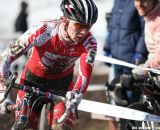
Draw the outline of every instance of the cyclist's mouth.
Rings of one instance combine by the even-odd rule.
[[[85,37],[82,35],[76,35],[76,37],[74,38],[79,39],[83,39]]]

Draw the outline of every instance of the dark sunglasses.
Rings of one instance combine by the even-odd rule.
[[[93,26],[91,25],[82,24],[72,20],[70,20],[68,21],[74,23],[75,28],[78,29],[89,29]]]

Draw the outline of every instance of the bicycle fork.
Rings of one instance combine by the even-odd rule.
[[[13,126],[11,130],[24,130],[27,126],[29,115],[29,114],[31,110],[31,99],[29,99],[33,96],[31,94],[27,93],[26,93],[23,100],[22,99],[22,104],[19,116],[17,120]]]

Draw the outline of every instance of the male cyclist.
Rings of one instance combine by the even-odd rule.
[[[148,59],[144,65],[144,67],[149,67],[157,69],[160,69],[160,4],[159,0],[134,0],[134,3],[136,8],[141,16],[143,16],[145,20],[145,41],[147,48],[149,52]],[[147,73],[146,71],[138,69],[134,69],[133,72],[135,78],[140,78],[144,77]]]
[[[94,23],[96,22],[98,15],[98,11],[96,6],[92,0],[63,0],[60,7],[64,15],[61,19],[57,20],[45,20],[35,25],[27,31],[19,38],[12,44],[8,47],[1,57],[0,66],[1,86],[0,91],[3,95],[4,87],[3,81],[9,78],[10,74],[10,64],[23,54],[30,49],[33,49],[29,59],[26,63],[25,68],[22,73],[20,83],[31,86],[39,86],[47,88],[45,89],[50,89],[56,94],[63,96],[73,95],[74,98],[70,101],[70,103],[77,106],[80,103],[82,96],[85,92],[88,86],[96,53],[97,48],[97,44],[96,40],[93,36],[89,31]],[[57,103],[59,104],[55,104],[53,108],[49,111],[48,116],[48,121],[51,128],[55,130],[71,130],[73,127],[73,113],[71,113],[65,122],[56,126],[55,119],[60,117],[63,113],[65,108],[65,104],[61,102]],[[29,129],[37,130],[37,125],[41,108],[42,107],[34,105],[31,115],[29,117]],[[73,86],[73,72],[75,61],[80,57],[79,70],[76,83]],[[16,103],[18,104],[21,103],[24,96],[24,92],[18,91]],[[17,119],[20,112],[17,110],[15,114]],[[17,130],[16,122],[12,129]],[[7,104],[9,100],[8,98],[3,104]],[[32,103],[37,99],[33,99]]]

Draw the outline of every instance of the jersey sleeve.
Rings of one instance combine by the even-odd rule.
[[[84,45],[86,49],[86,52],[82,54],[81,54],[79,66],[78,74],[76,83],[74,87],[74,89],[78,90],[83,93],[85,93],[88,87],[88,86],[92,72],[92,71],[94,64],[97,48],[97,44],[96,40],[92,37],[88,38],[88,39]]]
[[[0,57],[0,76],[4,78],[4,79],[8,79],[10,74],[10,67],[12,62],[16,60],[16,59],[22,55],[32,47],[35,46],[39,46],[43,44],[44,42],[44,40],[41,40],[41,42],[39,42],[40,39],[44,39],[44,37],[42,36],[46,35],[45,30],[46,32],[46,26],[42,23],[35,25],[30,29],[27,31],[21,36],[8,46],[4,52]]]

